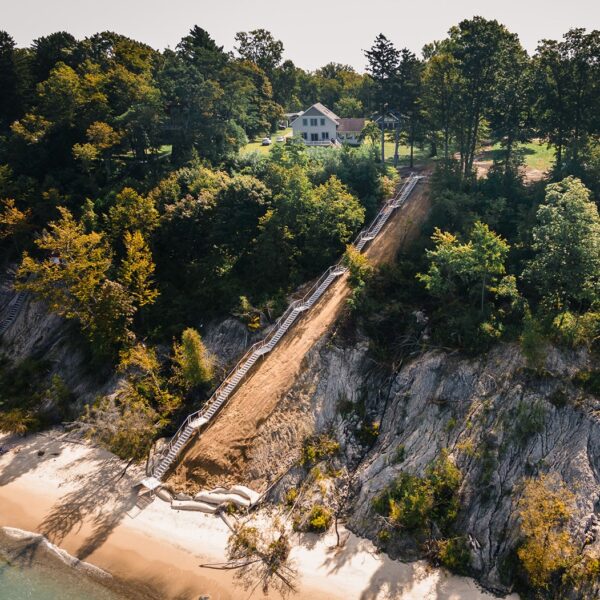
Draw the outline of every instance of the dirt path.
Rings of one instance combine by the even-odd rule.
[[[248,378],[211,425],[187,448],[170,480],[176,487],[194,488],[215,483],[237,483],[250,453],[258,430],[293,384],[301,369],[303,359],[319,339],[331,328],[342,312],[350,290],[345,275],[336,281],[320,300],[284,337],[272,352],[268,354]],[[379,264],[393,260],[398,251],[417,236],[430,208],[430,203],[427,183],[421,181],[404,206],[395,213],[379,236],[366,250],[366,254],[373,263]]]

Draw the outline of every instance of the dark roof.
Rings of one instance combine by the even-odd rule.
[[[365,118],[340,118],[337,131],[341,133],[348,132],[361,132],[365,125]]]
[[[304,112],[302,116],[312,116],[316,114],[321,114],[329,118],[334,121],[339,121],[339,117],[334,113],[322,104],[320,103],[315,103],[308,109]]]

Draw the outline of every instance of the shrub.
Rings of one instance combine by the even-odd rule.
[[[332,515],[329,510],[321,505],[314,505],[309,513],[307,521],[307,530],[312,532],[321,533],[326,532],[332,522]]]
[[[457,421],[455,417],[451,417],[446,424],[444,428],[447,433],[451,432],[456,426],[457,425]]]
[[[406,455],[405,446],[401,443],[396,449],[396,450],[393,457],[393,462],[394,464],[398,464],[404,462]]]
[[[4,412],[0,412],[0,431],[2,432],[18,434],[22,435],[39,426],[39,420],[30,412],[19,408],[15,408]]]
[[[454,573],[465,575],[468,573],[470,562],[470,552],[465,537],[460,536],[454,538],[438,540],[435,546],[437,557],[440,563]]]
[[[352,293],[347,302],[351,310],[358,310],[364,289],[373,274],[373,267],[368,258],[351,245],[348,245],[343,258],[345,264],[349,270],[349,276],[348,281],[352,289]]]
[[[361,443],[367,446],[372,446],[376,441],[379,435],[380,431],[380,422],[374,421],[370,423],[363,423],[360,428],[358,432],[358,438]]]
[[[553,330],[559,342],[573,347],[577,347],[583,345],[589,348],[593,346],[600,334],[600,313],[596,312],[587,312],[581,315],[570,313],[572,312],[565,312],[556,316],[553,322]]]
[[[562,408],[569,403],[569,397],[567,391],[561,388],[559,388],[552,392],[548,399],[556,408]]]
[[[423,529],[427,523],[427,519],[433,507],[433,495],[431,487],[426,479],[403,472],[388,489],[375,498],[373,507],[376,511],[383,516],[387,517],[394,526],[412,531]]]
[[[591,371],[580,371],[572,379],[573,384],[587,392],[595,396],[600,397],[600,370],[595,370]]]
[[[246,296],[240,296],[237,310],[233,314],[242,320],[246,325],[249,330],[253,332],[259,330],[261,325],[260,315],[256,309],[251,304]]]
[[[542,368],[544,364],[546,356],[546,348],[547,342],[543,334],[541,324],[528,312],[524,318],[523,331],[520,338],[520,343],[522,351],[526,359],[528,366],[533,369],[538,370]]]
[[[367,257],[359,252],[354,246],[348,244],[343,259],[345,264],[349,270],[349,283],[353,289],[364,285],[373,271],[373,266]]]
[[[290,488],[286,494],[286,504],[289,506],[293,506],[299,494],[298,489],[294,487],[295,488]]]
[[[514,419],[514,425],[513,434],[516,439],[523,444],[527,442],[530,438],[537,433],[541,433],[545,427],[546,411],[541,401],[537,401],[530,405],[522,400],[518,405]]]
[[[311,465],[331,456],[335,455],[339,451],[340,445],[335,439],[328,435],[324,434],[308,438],[303,445],[301,459],[301,465]]]
[[[460,471],[450,460],[445,449],[436,460],[429,464],[423,478],[403,471],[392,484],[374,499],[373,507],[376,512],[387,518],[392,526],[410,531],[421,532],[434,523],[444,532],[456,518],[459,507],[458,492],[461,476]]]

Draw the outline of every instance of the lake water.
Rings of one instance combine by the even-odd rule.
[[[4,564],[0,566],[0,600],[124,600],[124,596],[119,596],[84,576],[70,575],[61,569],[57,571],[52,569],[37,566],[25,567],[16,567]]]
[[[121,584],[99,569],[78,561],[49,543],[41,536],[10,528],[0,528],[0,600],[126,600],[135,596],[115,591],[124,589]]]

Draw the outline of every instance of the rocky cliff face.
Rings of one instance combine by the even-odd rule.
[[[579,539],[595,540],[595,524],[600,505],[600,399],[582,393],[570,380],[580,370],[590,368],[590,358],[585,352],[549,351],[544,370],[534,372],[530,369],[516,345],[503,345],[476,360],[441,352],[427,352],[393,374],[387,374],[369,359],[365,342],[343,350],[324,340],[312,352],[300,378],[262,428],[259,449],[252,458],[248,481],[257,486],[272,483],[275,470],[291,469],[273,491],[274,498],[281,500],[285,491],[302,477],[296,463],[303,439],[314,432],[331,431],[341,444],[342,460],[352,474],[349,525],[356,533],[375,539],[380,527],[372,509],[373,498],[403,471],[422,476],[428,464],[445,448],[462,473],[460,513],[455,528],[469,537],[473,572],[487,587],[502,591],[508,590],[502,573],[518,541],[516,507],[524,478],[548,471],[558,473],[577,497],[574,532]],[[414,559],[420,552],[408,536],[397,535],[385,548],[393,555]],[[359,435],[361,425],[379,423],[379,432],[370,448]],[[591,550],[600,551],[600,539],[593,542]]]
[[[99,373],[97,366],[91,366],[89,353],[74,324],[48,312],[43,304],[34,301],[27,295],[15,318],[0,339],[0,354],[15,365],[25,358],[43,361],[48,371],[48,379],[52,375],[59,375],[74,395],[78,403],[82,404],[93,401],[98,395],[108,393],[115,388],[117,380],[111,373]],[[16,298],[10,274],[0,282],[0,323],[10,314],[10,309]]]

